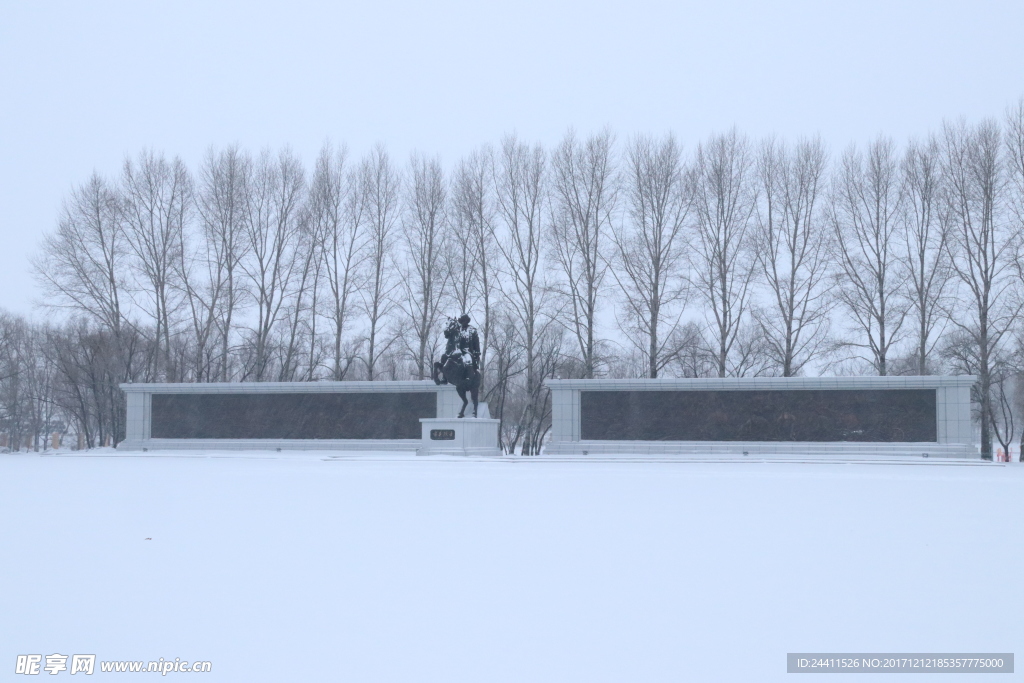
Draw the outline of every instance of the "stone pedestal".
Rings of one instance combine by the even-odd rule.
[[[418,455],[455,455],[502,456],[498,445],[498,429],[500,421],[496,419],[466,417],[462,418],[421,418],[422,438]]]

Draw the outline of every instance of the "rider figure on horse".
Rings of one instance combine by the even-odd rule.
[[[435,365],[435,381],[440,384],[446,384],[447,380],[438,371],[452,358],[466,366],[470,366],[475,370],[479,370],[480,346],[479,337],[476,329],[469,325],[471,319],[468,314],[463,314],[457,321],[453,318],[449,318],[449,323],[444,332],[447,341],[445,353],[441,357],[439,363]]]
[[[464,418],[469,399],[467,393],[471,396],[473,405],[472,417],[477,418],[478,401],[481,378],[479,369],[480,347],[479,338],[476,330],[469,326],[470,316],[464,313],[458,320],[450,319],[444,334],[447,340],[446,352],[433,367],[433,378],[436,384],[452,384],[463,404],[457,418]]]

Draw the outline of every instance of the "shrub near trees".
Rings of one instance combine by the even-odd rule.
[[[885,137],[831,156],[819,139],[752,141],[736,130],[712,136],[686,151],[673,135],[618,140],[607,130],[584,138],[571,131],[551,151],[509,135],[493,148],[484,145],[447,169],[439,159],[417,154],[400,164],[380,145],[356,160],[342,147],[326,145],[308,168],[290,151],[252,153],[237,147],[209,151],[197,168],[148,150],[128,159],[117,177],[95,174],[69,193],[55,227],[42,242],[33,267],[52,323],[40,326],[10,315],[0,316],[0,406],[8,447],[47,446],[52,432],[72,434],[91,447],[124,437],[122,382],[385,380],[427,378],[445,314],[469,311],[481,333],[485,398],[502,421],[502,446],[528,455],[539,452],[550,426],[550,404],[542,381],[551,377],[793,376],[808,373],[885,374],[970,373],[980,376],[975,395],[983,454],[991,458],[993,433],[1004,449],[1014,440],[1018,408],[1024,268],[1024,98],[999,121],[951,122],[930,136],[901,145]]]

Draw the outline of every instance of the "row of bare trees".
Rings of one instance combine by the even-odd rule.
[[[486,398],[502,421],[504,447],[534,454],[541,447],[550,421],[545,377],[617,377],[793,375],[829,372],[886,374],[973,373],[979,376],[977,396],[983,453],[990,454],[992,426],[1005,433],[1006,418],[993,407],[1007,378],[1016,377],[1024,277],[1024,100],[998,121],[947,123],[939,132],[900,146],[885,136],[832,158],[820,139],[751,141],[735,130],[713,136],[686,152],[675,136],[637,136],[619,143],[608,130],[583,138],[570,131],[553,150],[507,135],[495,149],[484,145],[449,168],[420,153],[398,165],[381,145],[356,160],[345,149],[326,144],[309,169],[290,150],[252,154],[237,147],[209,151],[197,169],[149,150],[127,160],[117,179],[96,174],[69,194],[54,232],[46,236],[34,265],[47,307],[66,309],[69,323],[40,333],[55,340],[90,334],[109,346],[102,357],[110,381],[290,381],[428,378],[445,315],[470,312],[481,335]],[[98,404],[62,419],[121,437],[120,419]]]

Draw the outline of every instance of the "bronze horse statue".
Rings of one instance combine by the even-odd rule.
[[[452,319],[444,332],[447,344],[444,362],[434,362],[433,377],[436,384],[440,385],[445,383],[453,385],[464,404],[457,418],[465,418],[465,411],[468,405],[467,392],[471,395],[473,406],[473,418],[477,417],[479,390],[481,379],[480,371],[467,359],[468,354],[457,350],[457,342],[459,335],[459,322]]]

